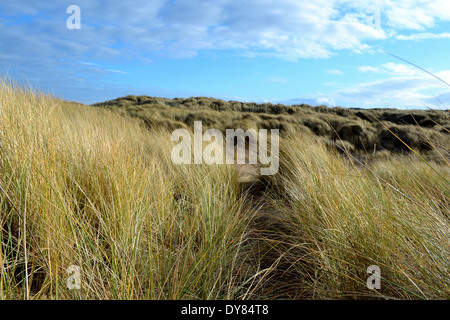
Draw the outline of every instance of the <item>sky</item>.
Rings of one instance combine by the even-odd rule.
[[[69,1],[17,0],[0,2],[0,73],[16,82],[67,100],[90,104],[132,94],[176,98],[203,96],[228,100],[351,107],[367,108],[384,107],[403,109],[421,108],[448,109],[450,104],[450,0],[372,0],[366,1],[326,0],[146,0],[124,1],[89,0]],[[80,9],[74,11],[72,5]]]

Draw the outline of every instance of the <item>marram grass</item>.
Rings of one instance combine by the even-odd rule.
[[[71,103],[17,87],[3,80],[0,86],[0,299],[7,299],[318,299],[343,298],[450,299],[450,231],[449,168],[442,163],[425,162],[416,156],[380,159],[368,164],[328,151],[321,141],[313,137],[284,137],[280,142],[280,171],[275,175],[242,184],[233,165],[173,165],[170,158],[171,145],[170,132],[162,129],[148,130],[139,121],[112,111]],[[381,290],[367,289],[367,269],[369,265],[378,265],[381,271]],[[79,266],[80,289],[70,289],[67,281],[74,278],[69,266]]]
[[[344,162],[341,155],[330,153],[318,144],[312,146],[303,139],[291,138],[283,142],[284,158],[278,184],[283,186],[283,196],[276,195],[272,197],[270,210],[276,213],[277,223],[283,226],[283,233],[273,230],[279,240],[279,254],[289,269],[290,277],[302,280],[290,284],[290,291],[313,299],[370,298],[429,299],[450,298],[450,214],[449,181],[450,171],[448,167],[441,167],[410,157],[395,158],[376,161],[369,165],[359,164],[353,159]],[[381,290],[367,290],[367,268],[374,265],[381,269]]]
[[[243,209],[237,187],[237,178],[232,168],[225,166],[175,166],[171,164],[167,133],[150,133],[134,122],[114,113],[68,103],[49,97],[16,89],[3,82],[0,93],[1,171],[0,182],[3,192],[0,196],[2,234],[0,293],[1,298],[52,299],[209,299],[242,298],[241,280],[248,277],[239,255],[249,215]],[[68,277],[67,268],[73,264],[81,268],[81,290],[69,290],[66,284]]]

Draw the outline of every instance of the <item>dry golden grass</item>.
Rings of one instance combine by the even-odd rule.
[[[357,164],[357,159],[343,160],[341,155],[326,152],[320,142],[314,145],[305,143],[305,139],[292,138],[284,141],[281,145],[284,149],[283,163],[277,182],[283,189],[282,196],[276,195],[271,199],[271,210],[277,213],[276,217],[278,224],[283,226],[283,233],[273,230],[281,246],[277,249],[285,265],[290,265],[290,276],[302,280],[291,284],[291,292],[301,292],[309,298],[321,299],[334,298],[388,298],[411,299],[450,298],[449,260],[450,218],[449,168],[430,163],[426,163],[417,158],[406,157],[375,161],[371,165]],[[370,291],[366,289],[367,269],[371,264],[381,268],[382,289]]]
[[[149,131],[138,121],[108,110],[64,102],[55,98],[15,87],[4,81],[0,85],[0,271],[0,299],[182,299],[357,298],[398,298],[407,299],[450,298],[449,256],[450,222],[449,167],[411,157],[386,158],[364,165],[329,151],[321,141],[310,136],[284,138],[280,142],[281,167],[278,174],[241,183],[234,166],[196,165],[175,166],[170,159],[170,132],[162,129]],[[366,286],[368,265],[377,265],[381,268],[382,290],[369,290]],[[67,268],[73,264],[81,268],[81,290],[69,290]]]
[[[237,298],[244,294],[237,279],[246,276],[241,261],[237,260],[248,217],[242,209],[240,197],[237,193],[237,178],[232,168],[225,166],[173,166],[170,160],[169,133],[161,132],[150,133],[135,122],[112,112],[63,102],[53,98],[17,89],[3,82],[0,91],[1,172],[0,185],[4,192],[0,195],[2,236],[0,292],[1,298],[49,298],[130,299]],[[68,290],[66,269],[71,265],[81,266],[82,290]]]

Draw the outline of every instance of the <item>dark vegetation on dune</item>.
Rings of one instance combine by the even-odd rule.
[[[314,107],[306,104],[286,106],[288,105],[266,103],[262,104],[220,100],[211,98],[199,97],[183,99],[179,98],[172,99],[131,95],[97,104],[93,106],[108,108],[140,119],[149,127],[164,127],[172,130],[186,126],[192,128],[194,121],[202,121],[204,128],[216,128],[223,131],[228,128],[257,129],[280,129],[280,133],[300,134],[308,132],[324,139],[331,148],[344,149],[355,154],[375,154],[408,153],[411,149],[424,155],[436,155],[448,157],[449,145],[450,121],[448,111],[430,110],[365,109],[352,109],[339,107],[329,108],[325,106]]]

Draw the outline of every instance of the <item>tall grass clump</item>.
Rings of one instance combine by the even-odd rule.
[[[232,168],[225,166],[174,166],[170,159],[170,132],[160,131],[149,132],[138,120],[129,119],[110,111],[67,102],[2,81],[0,85],[0,245],[0,299],[228,299],[246,297],[240,285],[249,275],[241,255],[249,216],[243,208],[237,186],[237,176]],[[79,266],[80,290],[70,289],[74,276],[69,266]]]
[[[416,157],[402,157],[386,159],[364,164],[351,156],[347,159],[340,154],[327,152],[321,142],[312,142],[311,137],[285,139],[282,144],[280,174],[276,179],[277,185],[283,186],[283,193],[270,197],[271,209],[279,227],[271,230],[277,241],[270,245],[278,255],[277,263],[289,266],[281,271],[288,273],[291,280],[286,295],[291,298],[332,299],[350,298],[355,299],[371,298],[418,299],[450,299],[450,293],[450,226],[449,167],[423,161]],[[367,274],[367,267],[377,265],[381,271],[381,290],[367,289],[367,280],[371,274]]]

